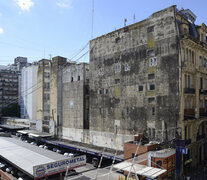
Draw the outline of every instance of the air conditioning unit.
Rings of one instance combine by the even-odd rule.
[[[200,92],[203,92],[203,89],[200,89]]]

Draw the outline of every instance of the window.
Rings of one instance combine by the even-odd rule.
[[[115,84],[119,84],[120,83],[120,79],[115,79]]]
[[[147,52],[147,56],[151,56],[149,57],[154,56],[154,50],[148,50]]]
[[[154,26],[151,26],[147,28],[147,33],[153,32],[154,30]]]
[[[99,114],[102,114],[102,110],[103,109],[99,108]]]
[[[155,75],[153,74],[148,74],[148,79],[150,80],[155,78]]]
[[[206,35],[205,43],[207,43],[207,37]]]
[[[73,77],[71,77],[71,82],[73,82]]]
[[[203,79],[204,78],[200,77],[200,89],[203,89]]]
[[[155,85],[154,84],[150,84],[150,90],[155,90]]]
[[[108,89],[106,89],[105,92],[105,94],[108,94]]]
[[[150,97],[149,99],[148,97],[148,103],[152,103],[156,100],[155,99],[154,97]]]
[[[80,81],[80,76],[78,76],[78,81]]]
[[[127,62],[124,67],[125,72],[126,71],[130,71],[131,68],[129,64],[128,66]]]
[[[162,166],[162,161],[157,161],[156,163],[156,167],[159,168],[163,167]]]
[[[202,56],[199,57],[200,62],[200,66],[203,66]]]
[[[204,58],[204,67],[207,68],[207,59]]]
[[[121,64],[117,64],[119,63],[115,64],[115,73],[117,73],[121,72]]]
[[[99,90],[99,94],[102,94],[102,90]]]
[[[139,85],[138,87],[138,91],[143,91],[143,85]]]
[[[116,43],[120,43],[120,37],[117,37],[115,40]]]
[[[115,104],[120,104],[120,99],[115,99]]]
[[[155,113],[155,107],[152,107],[152,114],[154,117]]]
[[[194,65],[195,61],[194,50],[193,52],[192,50],[192,62]]]
[[[203,100],[200,100],[200,108],[204,108],[204,105]]]
[[[151,58],[150,57],[149,64],[150,67],[157,66],[157,58],[155,57]]]

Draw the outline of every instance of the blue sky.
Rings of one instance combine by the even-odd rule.
[[[18,56],[28,57],[29,62],[37,61],[43,58],[49,58],[51,53],[52,56],[60,55],[70,59],[80,51],[87,43],[91,39],[92,25],[92,0],[0,0],[0,64],[4,65],[13,63],[13,59]],[[145,19],[151,15],[152,13],[173,5],[177,5],[180,10],[182,3],[184,8],[190,8],[197,16],[196,24],[207,23],[207,15],[206,10],[207,4],[207,0],[154,0],[94,0],[94,17],[93,36],[94,38],[119,28],[123,27],[125,17],[127,20],[127,25],[134,23],[133,17],[135,13],[136,21],[139,21]],[[88,48],[85,49],[72,60],[77,60],[81,55],[87,52]],[[78,61],[88,61],[89,57],[88,54]]]

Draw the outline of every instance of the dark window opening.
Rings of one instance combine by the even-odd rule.
[[[120,79],[115,79],[115,84],[119,84],[120,83]]]
[[[152,107],[152,114],[154,117],[155,113],[155,107]]]
[[[150,90],[155,90],[155,85],[154,84],[150,84]]]
[[[155,74],[148,74],[148,79],[150,80],[155,78]]]
[[[148,50],[147,52],[147,56],[154,56],[154,50]]]
[[[102,94],[102,90],[99,90],[99,94]]]
[[[102,110],[103,109],[99,108],[99,114],[102,114]]]
[[[148,99],[148,103],[153,103],[155,100],[155,98],[153,97],[149,98]]]
[[[117,37],[115,40],[116,43],[120,43],[120,37]]]
[[[120,104],[120,99],[116,99],[115,102],[115,104]]]
[[[71,82],[73,82],[73,77],[71,77]]]
[[[78,81],[80,81],[80,76],[78,76]]]
[[[201,76],[200,81],[200,89],[203,89],[203,78]]]
[[[139,85],[138,89],[139,91],[143,91],[143,85]]]
[[[162,164],[162,161],[157,161],[156,163],[156,167],[159,168],[161,168]]]
[[[147,32],[149,33],[154,31],[154,26],[151,26],[147,28]]]
[[[105,92],[105,94],[108,94],[108,89],[106,89]]]

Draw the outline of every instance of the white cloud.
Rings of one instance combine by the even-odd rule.
[[[72,8],[72,0],[58,0],[56,3],[58,7],[63,8]]]
[[[21,9],[23,11],[29,11],[32,6],[34,6],[34,2],[31,0],[14,0]]]
[[[3,28],[0,27],[0,34],[3,34],[4,32]]]

